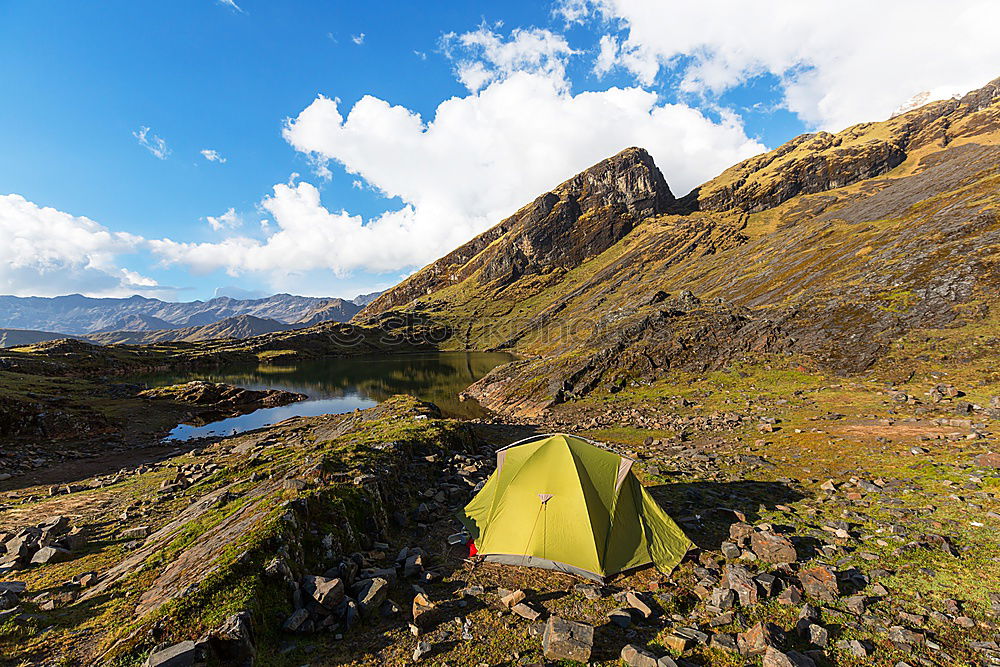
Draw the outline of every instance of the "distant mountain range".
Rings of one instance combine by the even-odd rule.
[[[88,335],[85,339],[102,345],[119,344],[147,344],[178,341],[192,342],[206,340],[233,338],[241,339],[274,332],[303,328],[315,322],[309,322],[286,324],[273,319],[256,317],[244,314],[201,326],[143,331],[123,331],[100,332]]]
[[[354,300],[308,297],[280,294],[260,299],[237,299],[229,297],[217,297],[207,301],[169,302],[137,296],[126,298],[90,298],[78,294],[58,297],[28,297],[0,296],[0,347],[28,344],[67,336],[88,339],[102,344],[121,343],[135,344],[181,340],[190,341],[217,338],[239,338],[303,327],[325,321],[348,321],[380,293],[360,295]]]

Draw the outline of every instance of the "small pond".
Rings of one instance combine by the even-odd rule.
[[[270,425],[292,417],[344,413],[373,406],[392,395],[404,393],[435,404],[449,417],[474,418],[482,415],[482,409],[473,401],[459,401],[458,394],[493,368],[512,360],[513,356],[503,353],[467,352],[440,352],[400,355],[322,359],[299,362],[292,366],[229,366],[216,369],[152,374],[133,377],[127,380],[155,387],[200,380],[230,384],[251,389],[277,389],[306,394],[309,399],[280,407],[268,408],[202,425],[180,424],[167,435],[167,440],[187,440],[201,437],[226,436]]]

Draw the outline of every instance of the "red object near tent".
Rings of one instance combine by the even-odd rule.
[[[471,557],[477,555],[478,551],[475,544],[474,540],[470,539],[467,544],[469,551],[469,556]]]

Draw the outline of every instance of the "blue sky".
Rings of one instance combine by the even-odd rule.
[[[975,25],[997,14],[988,1],[956,3],[977,20],[942,18],[935,23],[938,43],[955,40],[953,62],[943,48],[912,50],[917,25],[857,34],[834,21],[818,26],[824,2],[809,11],[785,2],[787,26],[729,9],[739,5],[708,1],[704,7],[623,0],[488,3],[484,2],[378,3],[189,0],[173,2],[0,2],[0,84],[5,92],[0,119],[0,232],[16,240],[0,251],[0,293],[122,295],[135,292],[181,300],[211,297],[217,288],[231,285],[262,294],[278,291],[346,297],[389,286],[599,158],[636,143],[649,148],[678,196],[734,162],[804,132],[884,117],[910,96],[925,90],[937,97],[963,92],[1000,74],[994,40],[975,40]],[[899,57],[862,59],[898,44]],[[208,160],[201,151],[215,151],[225,162]]]

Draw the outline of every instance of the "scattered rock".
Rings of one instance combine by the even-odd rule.
[[[635,593],[630,591],[626,593],[625,599],[629,606],[634,609],[645,618],[650,618],[653,614],[652,608],[648,605]]]
[[[623,629],[628,628],[632,623],[632,617],[630,611],[627,609],[622,608],[610,612],[608,616],[609,622]]]
[[[332,609],[338,605],[344,597],[345,593],[345,589],[343,581],[339,578],[328,578],[320,576],[306,575],[302,581],[302,587],[304,592],[311,596],[314,600],[328,609]]]
[[[70,559],[73,556],[69,550],[58,547],[50,546],[42,548],[35,552],[31,559],[31,564],[45,564],[62,562]]]
[[[777,629],[769,623],[758,622],[746,631],[738,634],[737,639],[737,644],[741,653],[745,655],[754,656],[763,655],[769,647],[774,646],[776,641]]]
[[[631,667],[658,667],[658,661],[655,655],[646,649],[635,644],[627,644],[622,650],[620,656],[621,660]]]
[[[815,662],[810,658],[794,651],[791,651],[786,654],[772,647],[768,647],[765,652],[762,663],[763,667],[815,667]]]
[[[757,603],[758,599],[758,592],[757,585],[749,571],[745,568],[741,566],[731,565],[726,565],[723,571],[723,585],[735,591],[739,598],[740,604],[744,606],[749,606]]]
[[[290,632],[301,632],[305,631],[305,627],[309,619],[309,613],[305,608],[301,608],[294,611],[285,621],[282,627],[283,630]]]
[[[594,628],[589,624],[571,621],[552,615],[546,622],[542,641],[544,657],[551,660],[572,660],[584,663],[589,662],[594,641]]]
[[[526,596],[523,590],[515,590],[501,597],[500,601],[503,606],[511,610],[516,605],[522,602]]]
[[[413,652],[412,657],[414,661],[418,661],[431,653],[433,649],[432,645],[428,642],[424,641],[419,641]]]
[[[836,575],[830,568],[820,565],[799,572],[799,579],[806,593],[816,599],[827,602],[835,601],[839,594],[839,589]]]
[[[186,641],[168,646],[155,649],[146,662],[146,667],[193,667],[198,661],[198,651],[193,641]]]
[[[256,647],[251,615],[245,610],[232,616],[208,637],[208,643],[217,659],[223,664],[244,667],[252,667],[256,654]]]
[[[751,534],[751,547],[754,553],[763,561],[777,564],[795,562],[798,557],[797,552],[789,539],[768,531],[758,531]]]
[[[535,621],[541,618],[542,612],[527,603],[521,602],[510,607],[512,612],[530,621]]]
[[[385,600],[388,593],[389,585],[387,580],[380,577],[373,578],[375,579],[366,580],[357,597],[357,601],[364,616],[370,616],[376,613]]]

